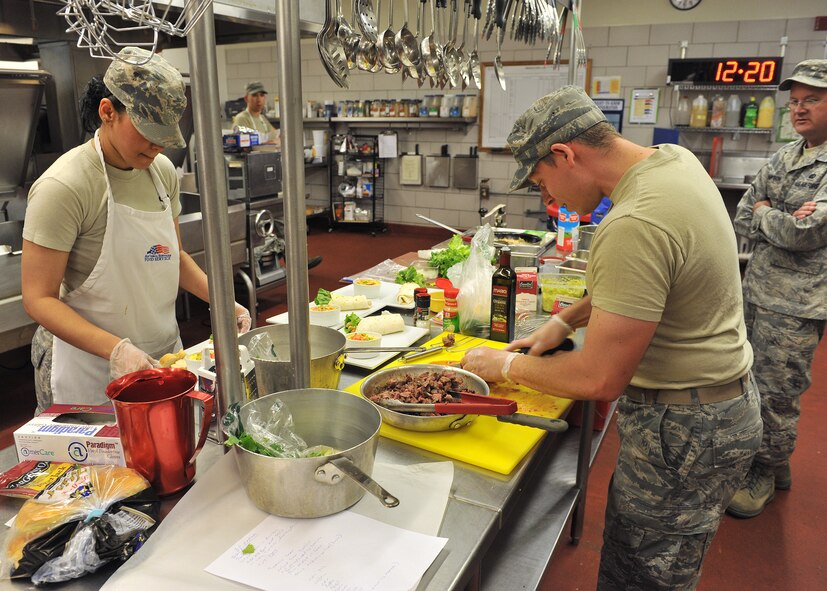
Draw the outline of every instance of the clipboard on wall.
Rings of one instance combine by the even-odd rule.
[[[507,82],[507,90],[503,91],[496,81],[493,61],[482,64],[482,87],[480,93],[480,120],[478,140],[479,150],[488,152],[507,151],[507,138],[516,119],[539,98],[568,84],[568,61],[563,61],[557,69],[541,60],[503,63]],[[588,59],[585,67],[578,70],[577,84],[585,89],[590,89],[592,60]],[[493,81],[489,89],[487,81]]]

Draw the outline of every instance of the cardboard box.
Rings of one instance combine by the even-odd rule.
[[[32,460],[43,460],[55,462],[72,462],[82,464],[112,464],[125,466],[123,450],[113,408],[109,405],[97,406],[73,405],[53,405],[14,432],[14,438],[19,461]]]
[[[538,307],[538,294],[537,267],[515,267],[516,279],[516,302],[515,304],[516,312],[536,312]]]

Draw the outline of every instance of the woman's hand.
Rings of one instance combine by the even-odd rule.
[[[238,333],[243,334],[249,331],[251,327],[251,316],[249,311],[243,306],[241,304],[235,303],[235,313]]]
[[[516,340],[510,343],[505,349],[507,351],[514,351],[523,348],[529,348],[528,355],[540,356],[544,352],[561,344],[563,341],[571,332],[569,328],[561,319],[555,320],[558,316],[553,316],[551,320],[547,322],[532,334],[525,338]]]
[[[133,345],[129,339],[125,338],[118,342],[110,354],[110,380],[114,380],[122,376],[132,372],[160,367],[160,363],[142,350]]]

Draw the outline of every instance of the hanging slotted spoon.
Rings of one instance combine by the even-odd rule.
[[[463,26],[462,41],[458,49],[458,60],[459,74],[462,81],[462,89],[464,90],[469,86],[470,82],[469,63],[470,55],[466,55],[464,52],[464,48],[467,40],[467,24],[470,17],[470,0],[464,0],[463,11]]]
[[[408,28],[409,17],[408,6],[408,0],[403,0],[405,11],[405,21],[402,27],[396,34],[394,39],[398,55],[401,63],[405,66],[409,67],[416,66],[421,60],[417,38],[420,33],[418,29],[417,36],[414,36]]]
[[[460,82],[460,76],[459,72],[460,66],[460,55],[457,49],[456,42],[457,25],[458,23],[457,0],[451,0],[452,4],[450,22],[449,26],[451,38],[445,45],[443,49],[444,68],[448,83],[454,89]]]
[[[325,22],[316,39],[319,52],[324,66],[330,78],[339,86],[343,88],[348,88],[347,77],[347,58],[342,44],[336,33],[336,27],[332,14],[331,5],[334,0],[325,0]]]
[[[357,16],[357,23],[364,37],[375,44],[378,42],[378,28],[372,4],[372,0],[354,0],[353,9]]]

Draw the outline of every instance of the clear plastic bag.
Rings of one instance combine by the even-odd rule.
[[[36,498],[27,500],[21,508],[0,552],[0,578],[30,578],[34,583],[57,582],[79,577],[114,559],[124,560],[143,544],[158,517],[160,504],[157,496],[145,478],[130,468],[108,465],[94,466],[76,465]]]
[[[268,332],[264,331],[251,337],[247,346],[250,356],[255,359],[274,361],[278,361],[279,357],[274,344]]]
[[[472,239],[470,254],[463,266],[459,281],[453,284],[461,286],[457,302],[460,321],[460,333],[485,338],[489,336],[490,330],[491,282],[495,268],[491,263],[494,253],[494,248],[492,242],[493,232],[490,225],[486,224],[477,231]]]
[[[275,399],[270,407],[263,410],[252,408],[245,424],[241,422],[238,403],[232,404],[223,419],[223,423],[231,437],[227,439],[226,446],[239,445],[249,451],[272,457],[297,458],[322,456],[337,453],[332,448],[322,445],[309,447],[302,437],[295,433],[292,415],[289,410],[280,399]]]

